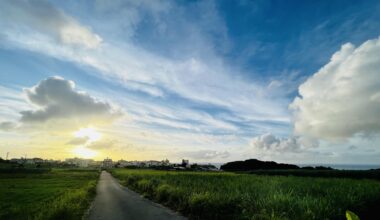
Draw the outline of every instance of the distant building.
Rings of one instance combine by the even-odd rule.
[[[124,167],[130,166],[130,162],[125,160],[124,160],[120,159],[122,160],[117,161],[117,167],[122,168],[126,168]]]
[[[97,161],[91,160],[90,162],[89,160],[88,167],[94,168],[98,168],[101,167],[102,163],[102,161]]]
[[[131,166],[141,166],[141,163],[143,162],[137,161],[128,161],[128,165]]]
[[[32,159],[24,159],[24,163],[27,164],[35,164],[35,161]]]
[[[20,164],[24,163],[24,159],[22,158],[14,158],[10,159],[11,164],[12,163],[16,163]]]
[[[183,159],[182,160],[182,165],[181,163],[182,167],[189,168],[190,168],[190,165],[189,160]]]
[[[33,159],[34,163],[42,163],[45,161],[41,158],[33,158],[32,161]]]
[[[65,159],[65,161],[67,164],[74,165],[78,167],[88,167],[91,162],[92,164],[93,160],[91,159],[86,159],[78,158],[74,157],[76,158],[69,158]]]
[[[107,158],[103,160],[102,164],[102,168],[113,168],[113,163],[112,159]]]
[[[161,162],[163,166],[169,166],[170,164],[169,160],[167,159],[163,160]]]
[[[141,167],[139,168],[148,167],[166,166],[170,166],[170,164],[169,160],[166,159],[161,161],[152,160],[146,161],[127,161],[122,159],[117,161],[116,166],[121,168],[130,167]]]
[[[160,165],[162,164],[161,161],[149,160],[150,161],[146,161],[145,164],[147,167],[161,166]]]

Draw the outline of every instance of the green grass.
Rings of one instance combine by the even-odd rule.
[[[76,170],[54,169],[39,173],[34,172],[14,173],[0,173],[0,219],[81,219],[85,211],[89,206],[96,192],[96,183],[99,175],[99,171],[91,170]]]
[[[369,213],[379,210],[380,194],[380,182],[373,180],[358,180],[342,178],[329,178],[282,176],[269,176],[249,174],[193,172],[179,172],[144,170],[115,169],[111,171],[114,176],[121,180],[121,183],[136,191],[141,193],[145,196],[179,211],[192,219],[315,219],[344,219],[346,209],[350,210],[358,214],[363,219],[369,219]]]
[[[313,177],[333,177],[340,178],[363,179],[373,179],[380,180],[380,170],[308,170],[299,169],[295,170],[260,170],[241,172],[242,173],[247,173],[261,175],[282,175],[286,176],[290,175],[294,176]]]

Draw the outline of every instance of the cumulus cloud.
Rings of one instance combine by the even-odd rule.
[[[4,0],[0,9],[0,13],[1,23],[12,27],[16,24],[20,25],[24,28],[31,28],[43,34],[49,35],[62,43],[69,45],[77,45],[89,48],[95,48],[101,43],[102,39],[96,34],[92,32],[89,28],[82,25],[73,18],[67,15],[62,11],[54,7],[49,3],[45,1],[31,1],[27,0],[23,1]]]
[[[294,112],[294,131],[296,135],[303,135],[309,137],[333,141],[338,141],[345,140],[356,135],[363,135],[368,136],[380,133],[380,76],[379,72],[380,66],[380,38],[365,41],[362,45],[356,47],[349,43],[343,45],[340,50],[333,55],[329,63],[322,68],[299,87],[299,91],[300,97],[295,98],[290,107]]]
[[[24,89],[24,95],[28,102],[23,99],[13,107],[12,112],[17,107],[27,109],[18,113],[21,118],[11,121],[0,121],[0,130],[5,131],[11,131],[16,129],[27,130],[31,129],[37,131],[41,129],[49,130],[53,132],[58,131],[63,131],[81,128],[91,126],[100,126],[109,124],[123,116],[123,111],[119,108],[109,102],[104,101],[94,97],[83,91],[77,90],[74,82],[55,76],[43,80],[33,87]],[[83,139],[74,139],[66,143],[74,145],[87,142]],[[25,102],[29,104],[24,106]]]
[[[76,119],[83,122],[84,121],[99,122],[112,120],[119,117],[122,113],[114,108],[108,103],[97,99],[82,91],[77,91],[75,88],[75,83],[72,81],[66,80],[60,77],[50,77],[41,81],[35,86],[28,89],[23,89],[29,102],[36,106],[37,108],[33,110],[29,110],[20,112],[21,116],[20,121],[24,123],[39,123],[57,119]]]
[[[268,133],[267,133],[260,136],[255,137],[251,142],[251,146],[253,147],[255,151],[259,151],[282,152],[300,152],[305,149],[307,149],[318,146],[318,142],[315,140],[313,140],[301,137],[295,137],[281,138],[277,137],[272,134]]]

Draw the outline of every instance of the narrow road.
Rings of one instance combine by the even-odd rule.
[[[102,171],[97,187],[97,195],[88,213],[87,219],[92,220],[143,220],[184,220],[185,218],[167,208],[144,198],[140,195],[120,185],[116,179],[111,176],[108,172]]]

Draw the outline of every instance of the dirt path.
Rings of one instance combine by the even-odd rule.
[[[104,171],[100,174],[100,179],[97,186],[97,195],[89,211],[89,213],[86,219],[93,220],[98,220],[102,219],[107,220],[116,220],[120,219],[127,220],[167,220],[176,219],[180,220],[187,219],[165,207],[144,198],[140,195],[120,185],[116,179],[111,176],[108,172]]]

